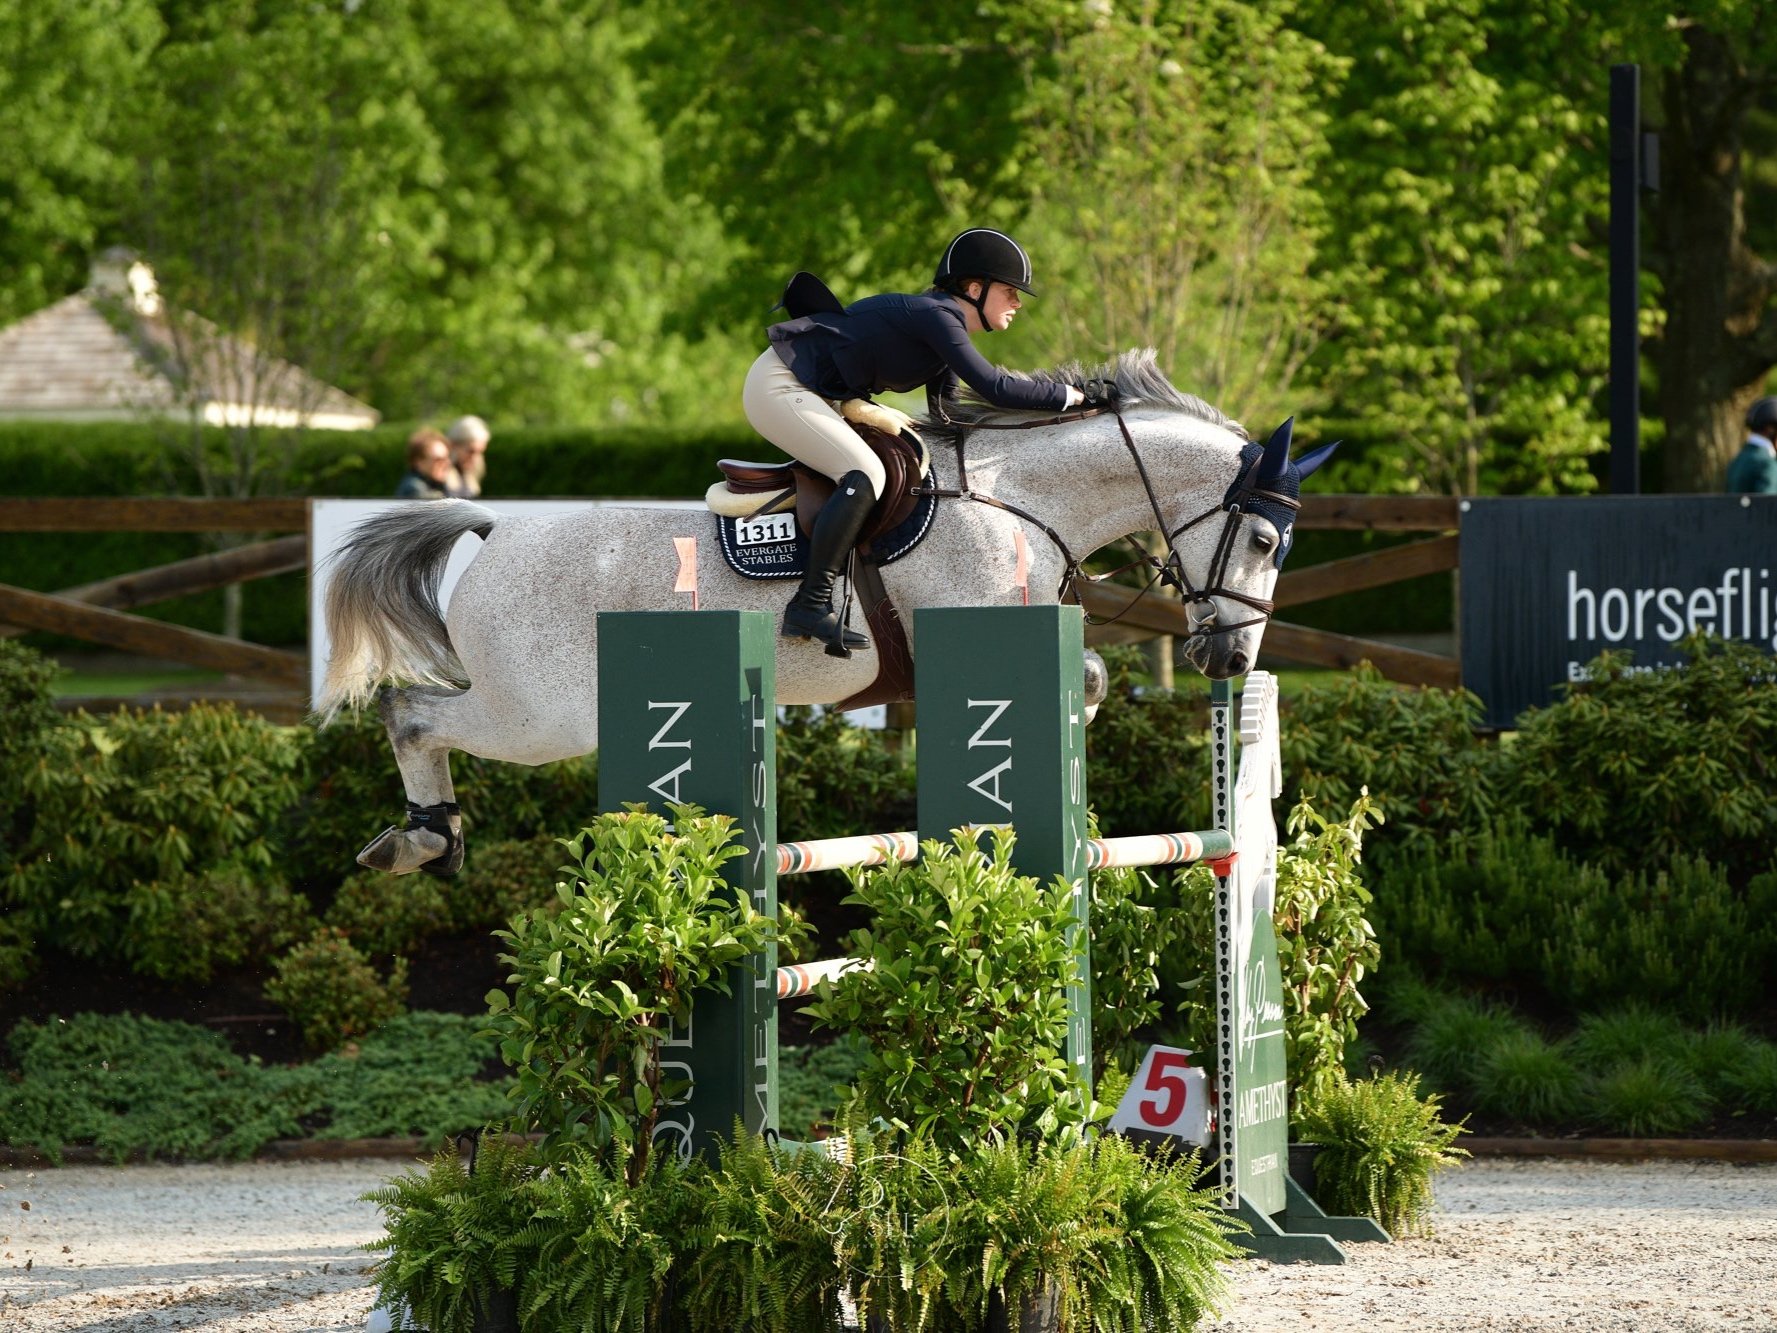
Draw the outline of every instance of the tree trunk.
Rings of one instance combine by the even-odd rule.
[[[1727,39],[1694,25],[1685,32],[1685,62],[1662,77],[1665,120],[1661,143],[1661,189],[1655,205],[1659,271],[1664,283],[1665,329],[1652,350],[1659,375],[1659,404],[1665,427],[1665,490],[1670,491],[1720,491],[1727,463],[1742,441],[1741,417],[1777,360],[1777,312],[1771,311],[1772,269],[1747,247],[1742,174],[1743,131],[1755,88],[1739,55]]]

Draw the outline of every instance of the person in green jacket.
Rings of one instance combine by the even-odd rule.
[[[1727,468],[1725,486],[1727,493],[1748,494],[1777,494],[1777,404],[1777,397],[1765,396],[1755,401],[1748,411],[1746,419],[1749,437]]]

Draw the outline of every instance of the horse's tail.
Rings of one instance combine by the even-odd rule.
[[[359,708],[368,702],[379,685],[388,680],[443,685],[464,685],[466,673],[450,641],[437,598],[444,570],[459,538],[472,530],[485,538],[497,518],[489,509],[455,500],[402,505],[359,522],[331,559],[331,576],[323,610],[331,651],[325,681],[315,706],[324,726],[344,707]]]

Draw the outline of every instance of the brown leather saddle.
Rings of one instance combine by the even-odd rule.
[[[832,479],[795,460],[775,464],[723,459],[717,463],[731,493],[759,497],[758,515],[794,510],[798,528],[806,535],[836,485]],[[866,561],[872,557],[872,541],[900,525],[915,509],[926,460],[922,449],[912,441],[861,423],[847,422],[883,464],[886,478],[883,493],[862,527],[856,549]]]
[[[885,490],[860,531],[853,568],[854,585],[877,652],[878,674],[874,683],[836,705],[843,710],[912,699],[913,695],[912,657],[908,637],[896,607],[888,596],[875,558],[874,541],[895,529],[912,514],[919,501],[918,489],[929,464],[924,449],[912,441],[857,422],[848,422],[885,466]],[[724,459],[717,463],[732,494],[759,497],[754,515],[794,511],[798,528],[806,535],[836,485],[830,478],[797,461],[773,464]]]

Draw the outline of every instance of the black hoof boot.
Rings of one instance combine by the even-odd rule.
[[[408,802],[409,828],[423,828],[443,836],[447,843],[445,851],[432,860],[417,867],[421,872],[444,878],[453,877],[460,871],[464,861],[465,849],[461,829],[460,805],[451,801],[423,808]]]

